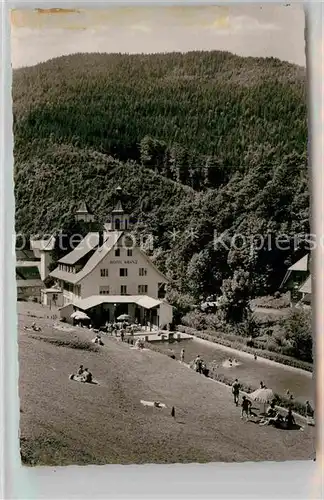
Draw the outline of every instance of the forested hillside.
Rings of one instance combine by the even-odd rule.
[[[102,222],[111,207],[114,189],[121,184],[128,199],[128,208],[137,220],[136,231],[150,231],[155,237],[154,257],[182,295],[188,294],[194,301],[211,293],[220,294],[223,280],[228,278],[223,293],[231,300],[248,288],[248,295],[272,293],[278,286],[289,260],[297,255],[291,246],[284,252],[274,248],[228,250],[221,244],[215,244],[215,235],[227,231],[230,236],[237,232],[246,236],[307,233],[309,229],[309,204],[307,158],[307,121],[305,73],[302,68],[274,59],[242,58],[223,52],[194,52],[186,54],[127,55],[81,54],[55,59],[39,65],[14,71],[13,88],[15,151],[16,229],[28,234],[63,227],[80,200],[86,200]]]

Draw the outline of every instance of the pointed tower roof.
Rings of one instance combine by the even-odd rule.
[[[120,200],[118,200],[116,205],[112,212],[114,214],[124,214],[124,210],[123,208]]]
[[[81,202],[80,206],[76,213],[79,214],[81,213],[84,214],[86,213],[91,214],[91,213],[88,206],[84,200],[83,202]]]

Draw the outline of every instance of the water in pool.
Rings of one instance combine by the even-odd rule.
[[[285,396],[288,389],[296,400],[303,402],[306,400],[314,401],[314,385],[312,375],[307,372],[291,370],[290,368],[283,365],[273,365],[263,361],[259,357],[256,361],[251,357],[245,357],[244,355],[228,352],[213,344],[203,343],[194,339],[171,343],[158,343],[159,350],[168,354],[171,348],[179,360],[181,348],[185,349],[185,362],[190,363],[199,354],[204,361],[209,365],[212,363],[217,366],[217,372],[228,376],[237,378],[243,382],[251,386],[259,386],[261,381],[275,392]],[[232,359],[232,365],[228,360]]]

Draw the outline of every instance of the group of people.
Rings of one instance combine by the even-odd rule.
[[[239,364],[237,360],[235,359],[229,358],[227,362],[229,366],[229,367],[236,366]]]
[[[131,324],[126,321],[122,322],[117,322],[111,323],[107,322],[104,328],[107,333],[109,334],[117,337],[119,335],[124,337],[126,333],[128,333],[132,334],[141,329],[141,325],[138,324],[137,320],[135,320],[135,324]]]
[[[87,383],[91,383],[93,382],[93,378],[92,374],[89,370],[88,368],[84,368],[83,365],[80,365],[79,370],[78,368],[77,373],[75,376],[74,374],[69,377],[73,380],[76,380],[80,382]]]
[[[273,400],[265,414],[261,419],[259,423],[260,426],[271,425],[283,429],[292,429],[297,425],[292,411],[292,406],[289,405],[287,414],[284,416],[280,414],[275,405]],[[243,395],[241,405],[241,419],[245,418],[248,419],[251,417],[258,417],[252,410],[252,403],[247,396]],[[240,384],[237,378],[232,385],[232,392],[235,406],[239,406]],[[305,404],[306,408],[306,413],[307,423],[310,424],[314,418],[314,411],[308,400]],[[261,380],[260,385],[260,389],[266,389],[266,386]]]
[[[101,339],[101,338],[100,334],[95,334],[97,335],[93,338],[95,339],[92,339],[92,342],[98,345],[99,345],[103,346],[104,344]]]
[[[209,374],[209,368],[208,370],[207,365],[200,356],[198,354],[194,361],[194,368],[196,372],[205,375],[207,378]]]
[[[275,402],[272,402],[265,415],[260,422],[259,425],[263,426],[266,425],[272,425],[278,428],[293,429],[296,424],[295,418],[292,413],[292,409],[293,408],[289,407],[287,415],[284,417],[279,413],[275,406]]]

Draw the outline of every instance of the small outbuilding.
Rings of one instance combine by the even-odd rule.
[[[63,304],[63,291],[54,287],[52,288],[42,289],[41,292],[41,301],[43,305],[51,307],[61,307]]]

